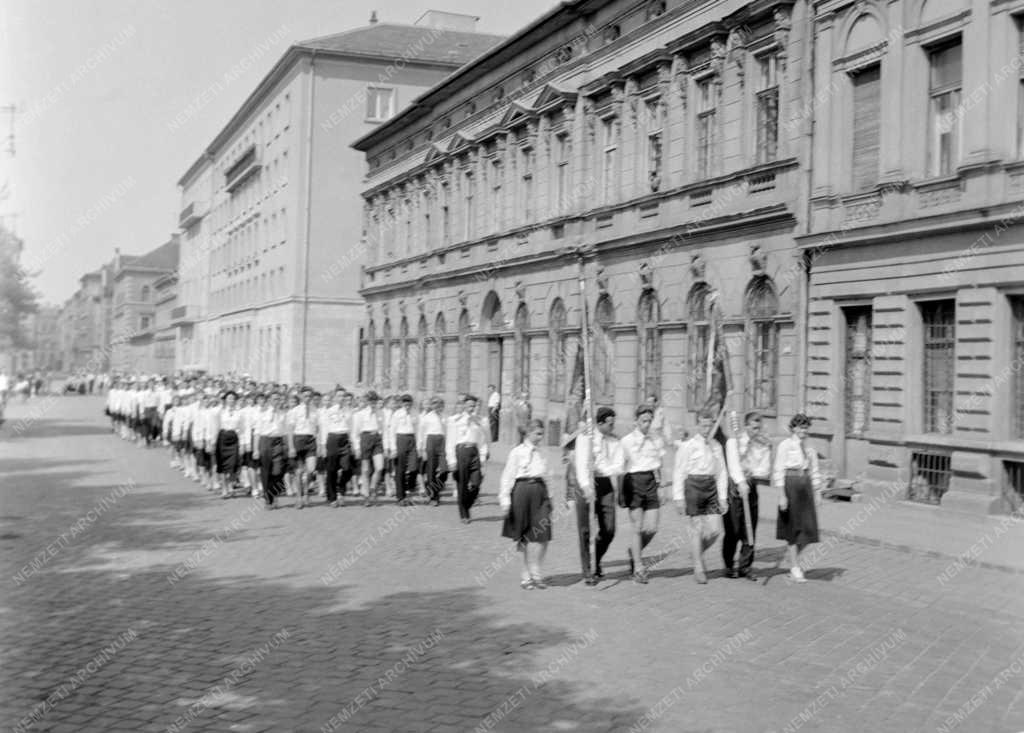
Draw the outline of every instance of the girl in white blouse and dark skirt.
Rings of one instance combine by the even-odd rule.
[[[527,425],[523,442],[511,450],[501,476],[498,500],[505,514],[502,535],[516,542],[517,548],[523,555],[523,566],[521,587],[526,590],[546,588],[541,569],[548,543],[551,539],[551,503],[545,479],[547,464],[539,448],[544,434],[544,424],[539,420],[531,420]]]
[[[772,485],[780,491],[779,508],[776,538],[787,542],[791,578],[797,582],[806,582],[799,562],[800,554],[806,546],[819,541],[816,505],[820,500],[822,481],[816,450],[806,442],[810,420],[805,414],[796,414],[789,423],[792,435],[781,442],[777,448],[772,475]]]

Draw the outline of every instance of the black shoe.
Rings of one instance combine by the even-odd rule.
[[[635,563],[632,554],[631,547],[627,551],[628,555],[629,569],[629,574],[634,577],[635,574]]]
[[[440,501],[436,499],[435,499],[430,502],[432,506],[436,506],[434,507],[440,506]]]
[[[740,577],[739,573],[736,569],[732,568],[726,568],[726,575],[728,578],[735,579]]]
[[[596,586],[599,582],[598,578],[593,575],[584,576],[584,581],[587,586]]]
[[[605,577],[603,571],[602,567],[598,564],[592,576],[598,579],[602,579]]]

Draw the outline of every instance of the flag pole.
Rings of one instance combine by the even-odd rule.
[[[583,349],[584,383],[584,403],[586,410],[586,424],[588,433],[593,434],[594,424],[593,395],[591,387],[592,379],[592,372],[590,342],[590,336],[589,313],[584,272],[583,257],[581,253],[578,257],[578,278],[581,302],[581,337]]]

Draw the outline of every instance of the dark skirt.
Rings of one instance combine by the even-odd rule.
[[[776,538],[785,541],[789,544],[805,545],[819,542],[818,527],[814,494],[810,477],[805,471],[786,470],[784,489],[788,503],[787,511],[779,510],[777,523]]]
[[[511,508],[503,523],[502,536],[520,542],[549,542],[552,538],[551,506],[543,479],[534,478],[516,480],[511,497]]]
[[[241,456],[238,435],[234,430],[220,430],[216,441],[215,454],[216,470],[220,473],[236,473],[241,466]]]

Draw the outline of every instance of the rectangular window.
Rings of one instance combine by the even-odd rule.
[[[474,228],[476,212],[474,203],[475,193],[475,181],[472,171],[467,171],[464,175],[464,239],[469,241],[474,235]]]
[[[697,82],[697,174],[699,178],[707,178],[712,174],[715,152],[715,124],[718,101],[718,89],[717,80],[713,77],[709,77]]]
[[[750,325],[749,341],[750,357],[750,409],[775,411],[776,394],[778,355],[778,324],[773,320],[751,320]]]
[[[1017,89],[1017,153],[1018,158],[1024,159],[1024,65],[1020,69],[1020,74]],[[1018,44],[1018,58],[1024,58],[1024,15],[1017,18]]]
[[[367,106],[366,117],[368,121],[378,122],[388,120],[393,116],[395,109],[395,92],[394,88],[372,87],[367,88]]]
[[[556,182],[555,199],[556,215],[560,215],[568,210],[569,203],[567,199],[569,194],[569,143],[567,134],[561,134],[556,137],[555,145],[556,157],[555,163],[556,167]]]
[[[520,209],[522,216],[522,223],[528,224],[534,222],[534,189],[533,185],[535,154],[533,149],[529,147],[521,148],[520,155],[521,194]]]
[[[923,327],[924,364],[923,375],[924,390],[923,395],[924,433],[951,434],[955,425],[954,403],[955,327],[955,300],[943,300],[922,303],[920,307]]]
[[[1011,299],[1013,323],[1012,360],[1011,364],[1019,366],[1024,363],[1024,297]],[[1014,437],[1019,439],[1024,438],[1024,369],[1018,368],[1014,371],[1013,420]]]
[[[862,71],[852,78],[853,94],[853,151],[852,170],[854,191],[867,191],[876,187],[879,174],[881,98],[880,65],[875,65]]]
[[[491,214],[493,218],[493,227],[494,231],[500,231],[504,224],[502,190],[504,174],[504,166],[500,160],[494,160],[490,166],[491,206]]]
[[[442,245],[446,246],[451,243],[451,224],[449,200],[449,189],[446,184],[442,186],[441,207],[441,231]]]
[[[767,163],[777,159],[778,145],[779,91],[777,73],[777,54],[767,54],[757,58],[758,73],[756,97],[757,163]]]
[[[928,145],[928,174],[934,177],[953,174],[960,159],[961,125],[962,51],[962,44],[958,40],[939,49],[931,51],[929,55],[930,69],[929,93],[930,99],[930,127]]]
[[[617,171],[618,134],[618,126],[616,118],[607,118],[602,121],[602,149],[601,178],[602,204],[607,204],[613,202],[615,197],[615,186]]]
[[[645,105],[645,126],[647,138],[647,177],[651,190],[658,190],[662,173],[663,153],[663,109],[660,97],[646,100]]]
[[[872,360],[872,310],[870,306],[848,308],[844,310],[846,326],[845,390],[845,431],[848,436],[862,435],[869,425]]]
[[[423,219],[422,223],[423,229],[423,249],[429,251],[433,245],[433,236],[431,216],[433,203],[430,193],[423,193],[422,204]]]

